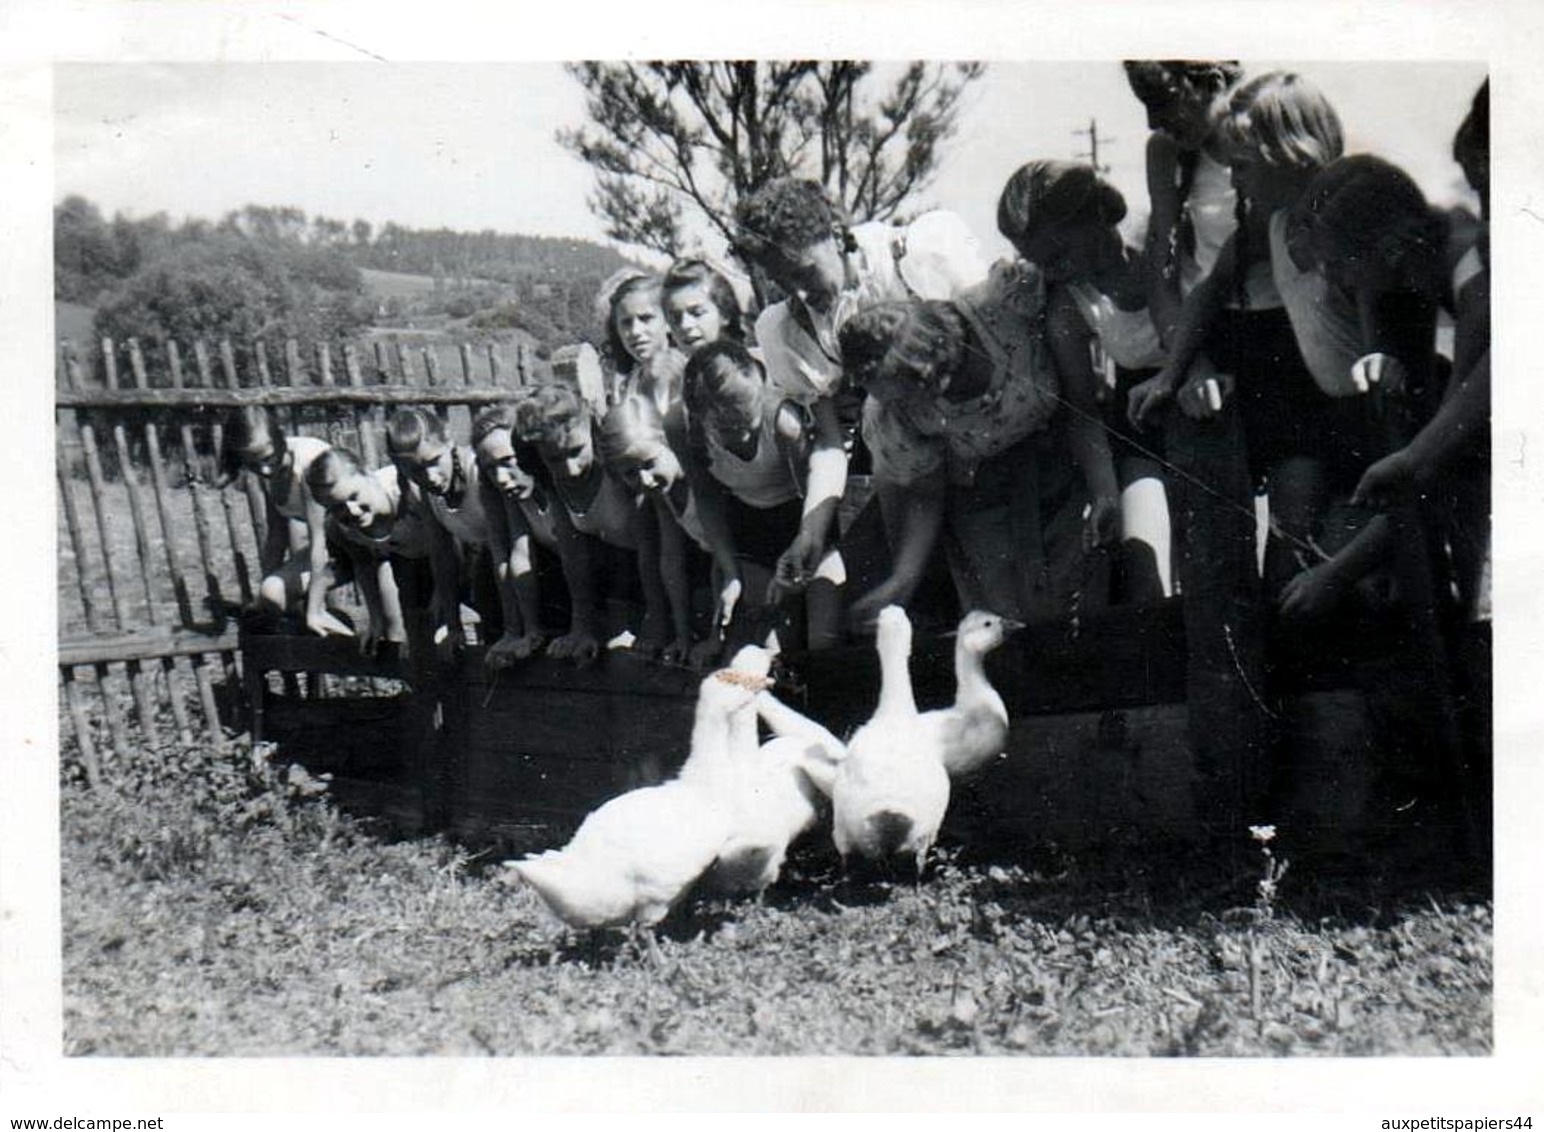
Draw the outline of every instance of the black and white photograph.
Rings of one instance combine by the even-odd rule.
[[[388,21],[308,5],[212,6],[184,27],[166,5],[58,19],[51,58],[6,61],[18,126],[8,238],[29,269],[7,316],[29,436],[9,477],[29,495],[17,645],[16,794],[6,819],[5,1068],[35,1118],[217,1113],[430,1108],[1220,1110],[1544,1120],[1519,1058],[1541,1052],[1533,804],[1539,719],[1528,701],[1537,474],[1528,462],[1531,262],[1539,243],[1537,87],[1498,7],[1375,5],[1340,22],[1304,5],[1025,7],[1057,27],[1038,40],[1003,10],[912,8],[881,29],[876,8],[836,2],[777,11],[831,16],[829,34],[624,35],[570,28],[517,52]],[[1207,34],[1142,35],[1137,13],[1218,13]],[[1281,1094],[1284,1066],[1314,1065],[1315,1096]],[[1503,376],[1491,397],[1492,311]]]

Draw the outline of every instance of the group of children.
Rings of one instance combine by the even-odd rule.
[[[618,630],[610,599],[642,606],[630,647],[668,662],[708,664],[731,645],[777,629],[785,646],[823,648],[869,628],[880,607],[917,601],[942,560],[960,604],[1034,621],[1116,600],[1244,603],[1244,591],[1285,618],[1323,618],[1365,599],[1400,548],[1395,511],[1422,499],[1468,612],[1488,610],[1488,88],[1478,91],[1453,150],[1483,207],[1477,230],[1458,232],[1399,168],[1373,155],[1345,156],[1338,114],[1307,78],[1279,71],[1247,78],[1233,62],[1131,61],[1126,76],[1148,113],[1149,222],[1141,249],[1123,244],[1124,197],[1087,165],[1040,159],[1017,169],[1000,192],[997,225],[1017,256],[988,267],[958,216],[932,211],[906,225],[849,223],[815,182],[776,179],[739,201],[733,252],[775,297],[752,321],[752,293],[737,273],[701,257],[612,279],[602,294],[605,378],[597,390],[543,383],[477,413],[463,445],[433,410],[405,408],[388,421],[389,466],[368,469],[348,450],[284,433],[270,412],[243,409],[225,428],[229,457],[263,479],[271,508],[262,602],[299,611],[315,633],[348,631],[325,606],[328,585],[356,580],[368,611],[362,645],[405,640],[404,608],[427,609],[440,648],[457,647],[463,602],[478,612],[494,666],[544,653],[588,663]],[[872,490],[889,552],[849,579],[851,517]],[[1451,362],[1437,352],[1436,325],[1445,307],[1457,326]],[[1270,516],[1256,560],[1258,498]]]

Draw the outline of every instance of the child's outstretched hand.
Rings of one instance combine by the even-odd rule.
[[[384,620],[373,618],[368,623],[365,631],[359,638],[359,650],[361,655],[368,658],[376,656],[379,649],[380,644],[386,635]]]
[[[794,540],[778,559],[773,579],[769,587],[768,602],[775,605],[789,594],[802,592],[809,584],[824,554],[823,541],[801,530]]]
[[[1095,498],[1088,507],[1083,534],[1083,544],[1085,550],[1112,545],[1121,538],[1121,520],[1119,502],[1116,496],[1102,495]]]
[[[1290,620],[1319,619],[1334,611],[1342,599],[1345,587],[1341,580],[1329,563],[1319,563],[1291,577],[1283,587],[1279,603],[1282,616]]]
[[[1350,377],[1358,392],[1367,393],[1376,388],[1389,395],[1401,393],[1407,385],[1407,373],[1402,363],[1395,357],[1382,353],[1372,353],[1359,358],[1351,368]]]
[[[1385,508],[1393,505],[1417,486],[1418,480],[1417,469],[1407,450],[1401,448],[1375,462],[1364,472],[1353,493],[1350,501],[1353,506],[1366,506],[1376,508]]]
[[[1204,370],[1194,374],[1180,389],[1176,399],[1181,411],[1188,417],[1195,420],[1204,420],[1217,416],[1232,395],[1235,385],[1233,376],[1209,370]]]
[[[689,638],[677,638],[666,645],[660,652],[660,659],[662,663],[672,666],[684,666],[689,662],[693,648],[693,644]]]
[[[460,625],[441,624],[434,630],[433,641],[437,657],[443,663],[448,663],[454,660],[461,652],[465,644],[464,631]]]
[[[854,635],[870,637],[874,635],[877,617],[881,609],[895,603],[890,590],[885,585],[880,585],[852,603],[848,608],[847,617],[849,629]]]
[[[334,635],[351,637],[355,635],[353,629],[342,621],[330,611],[325,609],[317,613],[307,615],[306,620],[307,627],[311,632],[321,636],[327,636]]]
[[[484,663],[488,668],[496,670],[510,667],[522,660],[527,659],[537,653],[545,641],[544,635],[539,632],[533,632],[521,635],[506,632],[485,652]]]
[[[600,642],[594,634],[584,630],[574,630],[553,640],[547,649],[547,654],[556,659],[572,659],[579,668],[584,668],[594,663],[599,656]]]
[[[1174,378],[1165,370],[1135,385],[1128,393],[1127,418],[1135,428],[1145,428],[1150,417],[1173,396]]]

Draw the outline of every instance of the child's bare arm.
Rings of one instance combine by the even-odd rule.
[[[694,653],[694,661],[710,659],[717,654],[710,646],[720,646],[739,600],[743,584],[728,515],[730,496],[726,488],[703,467],[701,461],[687,464],[688,481],[695,500],[698,518],[709,546],[714,568],[714,609],[708,637],[703,648]]]
[[[1120,533],[1119,488],[1105,426],[1100,416],[1097,395],[1099,378],[1092,369],[1089,349],[1093,336],[1066,290],[1059,290],[1053,299],[1048,328],[1052,352],[1068,406],[1065,428],[1069,450],[1083,477],[1090,500],[1090,514],[1084,537],[1087,545],[1105,545],[1118,540]]]
[[[1179,152],[1174,142],[1164,134],[1156,132],[1149,135],[1146,150],[1146,176],[1151,209],[1144,259],[1148,285],[1149,307],[1161,341],[1167,344],[1172,340],[1181,309],[1181,293],[1177,258],[1170,254],[1175,230],[1178,226],[1183,203],[1179,198],[1176,180]]]
[[[483,508],[488,518],[489,549],[492,555],[504,627],[502,638],[491,645],[485,655],[485,662],[494,668],[530,656],[540,644],[537,584],[530,558],[530,536],[528,524],[517,503],[482,483],[478,489],[484,493]]]
[[[308,541],[308,577],[305,604],[305,618],[308,629],[319,635],[353,635],[349,627],[328,611],[325,603],[331,577],[330,560],[325,531],[325,510],[307,491],[305,505],[305,519]]]
[[[1345,546],[1328,560],[1316,564],[1288,579],[1282,590],[1279,605],[1284,616],[1291,618],[1318,617],[1330,613],[1345,592],[1387,559],[1392,546],[1392,530],[1387,515],[1376,516]]]
[[[639,655],[652,658],[659,656],[667,644],[667,635],[670,630],[670,603],[660,574],[661,540],[661,519],[654,502],[646,498],[636,510],[633,517],[636,546],[636,561],[644,603],[644,618],[633,650]]]
[[[374,554],[350,540],[345,540],[346,551],[353,565],[355,578],[365,605],[367,621],[366,631],[360,636],[360,651],[367,656],[374,655],[380,642],[388,637],[388,618],[382,591],[381,570],[385,562],[384,557]]]
[[[1352,503],[1380,507],[1392,506],[1405,493],[1417,489],[1440,473],[1443,467],[1488,427],[1490,414],[1490,355],[1488,349],[1466,376],[1455,376],[1438,411],[1408,444],[1372,464],[1363,474],[1352,496]]]
[[[775,584],[780,591],[799,591],[810,581],[824,556],[827,543],[846,486],[847,457],[834,399],[828,397],[817,400],[811,408],[814,437],[809,459],[806,492],[800,527],[793,543],[780,557],[776,565]]]
[[[442,659],[448,660],[458,652],[465,641],[460,616],[460,591],[461,553],[452,534],[433,516],[432,510],[425,505],[423,509],[430,540],[430,563],[433,586],[430,610],[436,649]]]
[[[905,486],[876,480],[876,489],[892,551],[892,568],[889,576],[852,604],[848,619],[856,629],[867,630],[880,610],[890,604],[907,605],[920,583],[939,537],[946,511],[947,491],[940,475]]]
[[[1133,425],[1141,427],[1155,410],[1172,397],[1198,355],[1211,324],[1226,302],[1226,287],[1234,277],[1237,252],[1236,235],[1225,244],[1211,273],[1196,286],[1185,299],[1164,366],[1159,373],[1134,387],[1129,394],[1128,417]],[[1193,407],[1185,404],[1187,413]]]
[[[554,531],[564,578],[570,597],[570,624],[566,633],[552,641],[548,648],[548,655],[560,659],[572,659],[582,666],[592,663],[599,654],[598,628],[599,620],[591,538],[575,528],[569,515],[560,503],[553,502]]]
[[[289,552],[289,519],[281,514],[273,503],[265,484],[263,493],[266,521],[266,534],[259,552],[259,565],[264,576],[273,574],[284,564]]]
[[[687,537],[662,498],[652,501],[658,532],[657,574],[668,610],[672,639],[662,650],[661,659],[667,663],[683,663],[688,659],[692,646],[690,594],[686,563]]]

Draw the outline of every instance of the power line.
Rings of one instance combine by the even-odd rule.
[[[1071,131],[1076,136],[1087,136],[1089,140],[1088,151],[1076,153],[1074,157],[1087,161],[1096,173],[1102,176],[1110,172],[1110,166],[1099,162],[1099,150],[1101,142],[1107,145],[1112,144],[1116,139],[1107,136],[1102,138],[1098,132],[1096,119],[1090,117],[1088,128]]]

